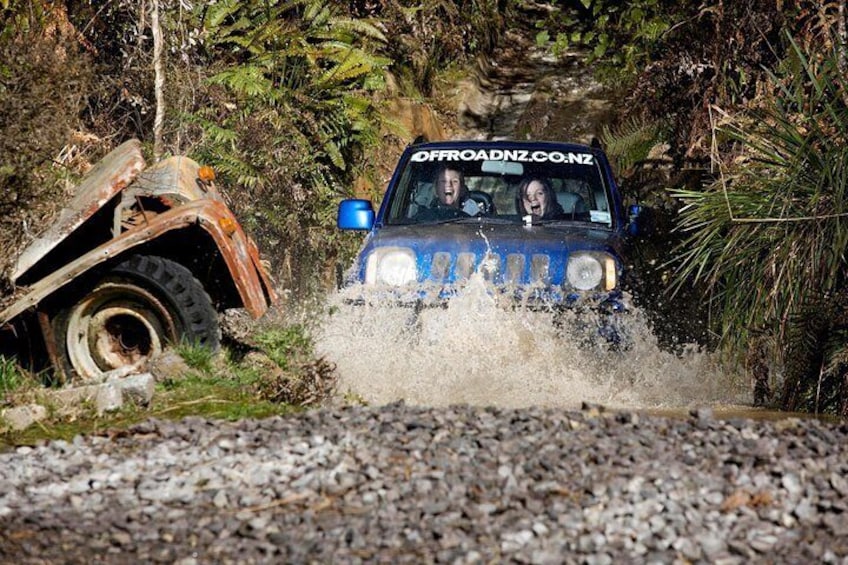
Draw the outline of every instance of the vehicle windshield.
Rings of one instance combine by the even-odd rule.
[[[525,223],[570,222],[589,222],[611,226],[610,206],[600,166],[593,153],[576,151],[476,147],[459,149],[441,149],[423,148],[411,155],[388,204],[386,224],[410,224],[458,221],[470,218],[482,218]]]

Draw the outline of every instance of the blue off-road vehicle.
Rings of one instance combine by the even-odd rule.
[[[369,231],[347,283],[358,283],[359,295],[411,305],[442,304],[459,291],[473,276],[481,277],[499,302],[543,308],[586,308],[603,313],[611,323],[624,308],[621,289],[626,238],[638,231],[639,206],[625,210],[606,155],[598,147],[556,142],[488,141],[452,141],[414,144],[405,149],[376,215],[370,201],[358,199],[343,200],[339,205],[338,228]],[[602,335],[618,324],[600,324]]]

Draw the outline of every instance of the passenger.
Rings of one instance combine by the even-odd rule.
[[[565,216],[563,208],[558,202],[550,182],[546,179],[536,177],[532,177],[523,180],[518,188],[516,196],[516,211],[521,216],[530,215],[535,219],[559,219]]]

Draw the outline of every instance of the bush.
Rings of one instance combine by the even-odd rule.
[[[77,130],[92,78],[90,61],[73,37],[72,30],[61,10],[38,10],[38,3],[33,3],[32,11],[19,9],[13,4],[7,13],[14,14],[1,21],[0,40],[0,235],[0,245],[5,251],[0,258],[0,274],[8,276],[13,261],[27,236],[40,231],[65,198],[63,179],[76,172],[72,168],[75,149],[72,136]],[[0,292],[10,290],[0,284]]]

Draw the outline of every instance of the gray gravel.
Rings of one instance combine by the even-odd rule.
[[[284,418],[228,423],[196,419],[173,422],[150,420],[128,431],[0,453],[0,563],[111,562],[223,563],[278,562],[404,562],[649,563],[848,562],[848,425],[806,420],[762,421],[713,419],[708,410],[684,419],[582,410],[472,408],[466,406],[432,409],[395,404],[383,407],[323,409]]]

